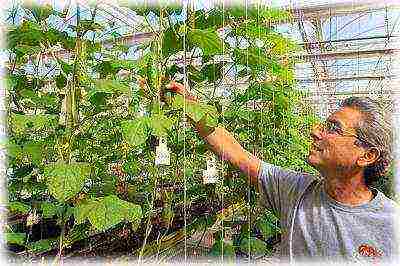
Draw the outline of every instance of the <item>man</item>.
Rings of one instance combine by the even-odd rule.
[[[397,252],[395,242],[393,217],[398,205],[382,193],[369,185],[387,172],[391,158],[392,133],[390,125],[374,102],[369,99],[352,97],[343,101],[339,110],[330,115],[326,122],[315,127],[311,132],[312,146],[308,158],[308,163],[319,171],[320,177],[283,169],[262,161],[242,148],[229,132],[220,127],[210,128],[198,123],[194,125],[199,133],[223,160],[228,160],[249,176],[251,183],[257,185],[266,207],[273,210],[280,218],[282,230],[282,241],[281,254],[283,260],[296,261],[318,260],[341,261],[391,261]],[[171,91],[184,95],[187,101],[197,101],[196,97],[192,95],[180,83],[172,82],[166,86]]]

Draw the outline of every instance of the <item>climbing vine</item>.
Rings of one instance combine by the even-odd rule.
[[[7,50],[10,56],[7,78],[8,130],[8,221],[6,235],[10,249],[32,255],[57,254],[60,259],[64,256],[82,255],[106,242],[108,253],[128,246],[131,254],[141,259],[187,238],[194,232],[209,229],[214,233],[214,243],[210,254],[231,257],[236,254],[249,257],[260,256],[272,250],[268,240],[280,232],[275,214],[258,210],[256,189],[248,186],[246,177],[227,162],[215,160],[217,179],[209,184],[203,183],[203,172],[213,155],[186,120],[202,121],[209,126],[223,125],[251,152],[272,163],[297,170],[310,170],[304,160],[307,152],[307,131],[315,119],[302,100],[301,94],[294,87],[294,61],[291,56],[298,48],[293,42],[275,31],[275,25],[290,18],[290,14],[263,6],[229,7],[217,6],[209,10],[177,7],[130,7],[141,19],[141,27],[150,33],[144,41],[133,47],[126,46],[110,23],[99,19],[99,5],[92,6],[83,16],[83,8],[78,5],[58,12],[50,6],[17,6],[24,15],[22,22],[11,24],[7,36]],[[169,92],[165,86],[171,80],[185,83],[199,99],[199,103],[185,103],[183,97]],[[107,32],[112,31],[108,40],[95,39]],[[225,233],[231,228],[234,232],[231,240],[226,240]]]

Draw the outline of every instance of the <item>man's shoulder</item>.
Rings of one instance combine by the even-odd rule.
[[[394,212],[398,214],[400,214],[400,204],[394,200],[388,197],[383,193],[380,191],[378,191],[381,201],[382,210],[385,212]]]
[[[276,184],[278,184],[285,190],[304,192],[310,185],[320,181],[321,180],[319,176],[313,174],[286,168],[268,163],[262,161],[261,170],[259,176],[260,181],[266,181],[266,180],[270,181],[279,180]],[[270,185],[275,183],[273,182],[268,184]]]

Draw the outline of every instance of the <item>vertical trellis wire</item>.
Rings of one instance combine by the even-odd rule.
[[[250,184],[250,178],[248,175],[247,190],[247,197],[248,205],[246,206],[248,211],[248,233],[247,237],[248,249],[248,264],[250,264],[251,260],[251,248],[250,244],[251,224],[251,218],[250,201],[251,197]],[[250,43],[247,30],[248,30],[247,24],[248,20],[248,0],[246,0],[245,3],[245,23],[244,23],[246,28],[245,33],[246,38],[244,39],[249,43],[246,43],[246,72],[249,71],[248,69],[249,61],[248,63],[249,52],[248,47],[249,49]],[[248,109],[249,107],[249,94],[247,94],[247,99],[246,103]],[[249,132],[250,128],[250,122],[248,122],[247,129]],[[250,149],[251,145],[249,145]],[[248,135],[251,136],[251,134]]]
[[[222,26],[223,32],[222,39],[222,62],[221,71],[224,71],[225,53],[225,24],[225,3],[223,0],[222,5]],[[225,192],[223,188],[224,188],[224,184],[225,164],[223,160],[221,160],[222,168],[221,166],[222,186],[221,200],[222,208],[222,217],[224,217],[224,194]],[[225,237],[224,232],[224,219],[222,219],[222,231],[221,260],[222,264],[224,260],[224,241]],[[222,72],[223,73],[221,77],[222,81],[224,78],[224,73]],[[225,82],[221,82],[223,87],[225,88],[224,83]],[[214,68],[214,78],[215,76],[215,72],[216,70],[214,66]],[[224,151],[224,147],[222,147],[223,153]],[[222,109],[223,113],[224,109]],[[222,117],[223,119],[223,115],[222,113]]]
[[[184,156],[183,165],[184,188],[184,260],[186,265],[187,257],[187,230],[186,209],[187,197],[186,168],[186,126],[187,128],[186,121],[186,93],[183,95],[184,99],[183,112],[184,130],[183,135],[184,133],[183,140],[183,158]],[[185,28],[183,36],[184,60],[183,68],[184,72],[183,79],[183,85],[188,89],[187,75],[187,71],[186,67],[187,61],[186,35],[188,30],[187,27],[187,20],[189,19],[188,15],[188,5],[190,4],[190,0],[186,1],[188,2],[184,2],[184,4],[182,12],[185,11],[186,18],[184,22],[184,28]]]
[[[262,127],[263,125],[263,114],[264,94],[264,90],[262,90],[261,89],[261,85],[262,84],[258,83],[259,90],[261,90],[261,101],[259,107],[260,105],[261,113],[260,117],[261,125]],[[257,11],[257,17],[256,22],[257,20],[257,25],[261,25],[261,27],[263,26],[261,22],[260,24],[260,1],[257,1],[257,7],[256,5]],[[263,138],[262,129],[261,132],[261,137],[260,135],[261,143],[261,151],[262,159],[264,154]],[[262,41],[261,36],[261,30],[259,26],[258,31],[258,40],[261,41]],[[259,48],[257,51],[259,57],[261,56],[260,51],[261,53],[261,47],[255,46]],[[249,210],[251,210],[250,207],[249,205]],[[254,42],[255,44],[257,43],[255,42]]]

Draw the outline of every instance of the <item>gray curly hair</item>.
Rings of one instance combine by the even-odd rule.
[[[349,107],[357,110],[361,112],[363,118],[356,127],[356,133],[358,137],[357,145],[369,148],[375,148],[379,150],[380,155],[374,163],[366,167],[364,171],[364,177],[366,185],[370,186],[373,184],[386,174],[389,169],[392,159],[392,146],[393,134],[391,120],[391,113],[385,113],[383,109],[378,102],[366,97],[351,97],[342,101],[340,105],[342,107]]]

